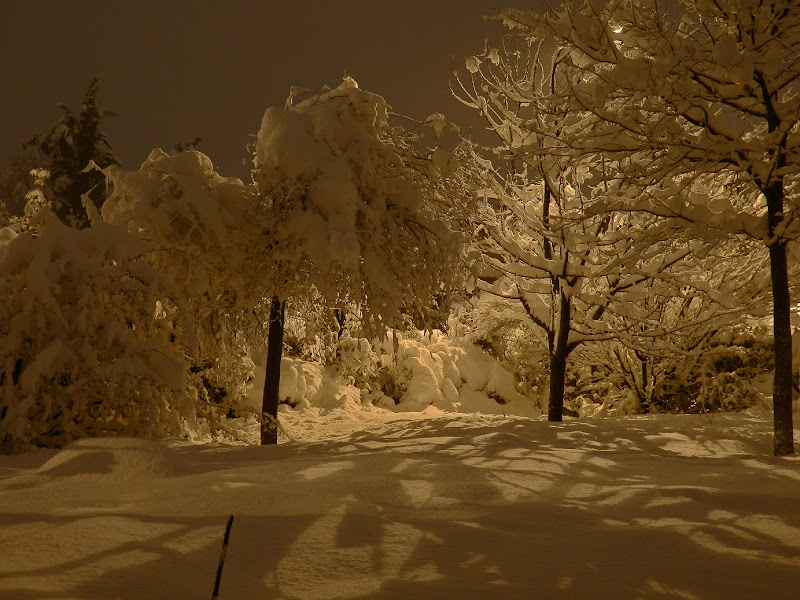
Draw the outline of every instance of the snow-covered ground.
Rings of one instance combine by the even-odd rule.
[[[227,516],[235,514],[220,592],[221,599],[425,598],[480,599],[496,598],[691,599],[797,598],[800,588],[800,457],[772,458],[770,414],[762,412],[708,416],[669,415],[570,420],[561,424],[501,415],[446,414],[432,408],[418,414],[349,408],[308,415],[303,409],[281,414],[296,440],[275,447],[147,441],[118,438],[82,440],[61,450],[0,457],[0,597],[5,600],[54,599],[193,599],[211,597]]]

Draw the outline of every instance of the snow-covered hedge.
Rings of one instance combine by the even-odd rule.
[[[53,218],[35,235],[28,233],[9,238],[0,248],[0,384],[0,450],[19,451],[31,446],[60,446],[76,438],[112,434],[147,436],[183,433],[196,416],[188,379],[189,367],[186,357],[194,343],[192,330],[184,317],[172,285],[141,258],[148,249],[144,242],[127,234],[123,228],[101,223],[84,230],[71,229]]]

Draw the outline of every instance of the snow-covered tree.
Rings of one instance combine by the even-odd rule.
[[[246,383],[253,366],[249,356],[250,345],[259,329],[254,311],[262,301],[271,283],[265,280],[264,270],[270,259],[255,243],[255,231],[246,213],[254,205],[254,194],[239,179],[223,177],[216,173],[210,159],[199,151],[190,150],[171,156],[156,148],[138,170],[126,172],[114,166],[103,169],[114,191],[103,205],[102,215],[105,222],[124,226],[129,233],[149,243],[152,249],[148,256],[149,264],[172,281],[181,296],[187,315],[196,325],[198,340],[197,352],[191,357],[191,372],[201,378],[200,395],[211,414],[241,410],[246,394]]]
[[[674,274],[676,284],[682,287],[680,294],[668,295],[648,292],[646,284],[639,301],[648,311],[657,327],[628,322],[615,315],[611,316],[614,326],[626,332],[623,336],[583,347],[581,361],[590,363],[601,377],[608,376],[632,392],[642,412],[703,406],[702,397],[707,387],[702,380],[719,340],[730,334],[738,324],[752,316],[765,317],[770,292],[764,280],[770,269],[764,254],[755,251],[755,241],[745,245],[741,240],[730,240],[726,243],[707,247],[704,256],[696,247]],[[682,283],[700,277],[707,286],[707,290],[698,290]],[[679,395],[686,396],[679,402],[672,402]]]
[[[470,197],[461,182],[461,164],[456,151],[418,148],[418,136],[389,123],[389,108],[382,97],[359,89],[355,81],[347,77],[339,87],[316,94],[295,105],[291,96],[285,108],[269,108],[264,115],[255,148],[253,177],[265,220],[264,257],[275,269],[264,399],[262,443],[275,443],[283,316],[286,300],[304,294],[313,286],[331,307],[354,306],[366,330],[382,336],[405,313],[424,314],[445,300],[457,282],[463,240],[446,225],[470,207]],[[433,115],[423,124],[437,138],[447,126],[441,115]]]
[[[511,39],[501,48],[490,48],[466,61],[467,74],[458,76],[460,100],[480,113],[499,140],[491,156],[482,162],[493,173],[487,184],[491,199],[483,213],[484,237],[474,244],[480,253],[479,285],[483,290],[519,303],[519,317],[542,335],[542,343],[550,352],[549,420],[562,419],[567,361],[572,351],[588,341],[613,339],[634,341],[636,337],[663,336],[668,327],[657,307],[642,300],[655,297],[672,298],[685,305],[708,292],[674,284],[692,253],[686,236],[675,236],[649,216],[607,213],[593,214],[590,208],[597,198],[608,193],[605,171],[617,167],[601,154],[581,161],[569,156],[560,132],[576,117],[538,112],[536,99],[566,93],[576,81],[568,79],[559,64],[566,58],[559,50],[536,43],[513,44]],[[729,276],[719,285],[732,283]]]
[[[501,12],[506,23],[536,43],[556,45],[566,58],[560,62],[566,80],[573,82],[567,90],[536,99],[536,111],[559,118],[565,123],[558,136],[563,145],[562,155],[575,160],[602,152],[618,165],[613,176],[639,187],[639,193],[619,196],[617,206],[647,212],[677,223],[706,225],[717,231],[744,234],[762,241],[770,256],[774,330],[775,366],[773,397],[775,420],[775,455],[793,453],[790,294],[787,244],[797,237],[796,206],[799,167],[797,126],[800,115],[800,5],[792,0],[686,0],[669,10],[659,0],[593,0],[577,3],[566,0],[548,14],[511,10]],[[712,194],[680,192],[699,185]],[[728,194],[713,194],[724,185]]]
[[[195,343],[193,329],[174,287],[143,260],[149,249],[145,242],[127,234],[123,228],[101,223],[83,230],[71,229],[52,216],[36,233],[15,235],[6,228],[0,240],[0,362],[0,450],[16,452],[32,446],[59,447],[76,438],[114,434],[147,436],[184,434],[197,429],[195,406],[188,378],[188,358]]]
[[[106,135],[101,128],[103,118],[110,113],[98,105],[100,77],[95,75],[83,97],[81,108],[78,112],[63,104],[58,105],[63,112],[61,119],[47,134],[36,135],[25,143],[27,156],[32,152],[39,155],[45,162],[34,166],[47,169],[51,176],[45,195],[52,204],[54,212],[65,224],[79,228],[88,226],[89,221],[81,199],[87,193],[98,210],[106,197],[105,180],[102,174],[92,169],[87,169],[92,162],[102,167],[118,164]]]

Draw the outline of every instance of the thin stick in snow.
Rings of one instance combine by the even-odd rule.
[[[230,515],[227,522],[221,553],[216,576],[215,584],[212,596],[212,600],[217,600],[219,597],[219,589],[228,543],[234,515]]]

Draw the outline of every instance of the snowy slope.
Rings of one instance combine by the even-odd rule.
[[[550,423],[515,417],[365,411],[360,418],[334,410],[304,428],[305,440],[269,447],[151,442],[121,438],[78,441],[60,452],[44,451],[0,459],[0,598],[6,600],[51,599],[191,599],[210,598],[227,515],[235,516],[221,587],[222,599],[425,598],[566,598],[625,599],[798,598],[800,577],[800,457],[772,459],[769,414],[632,417]]]

